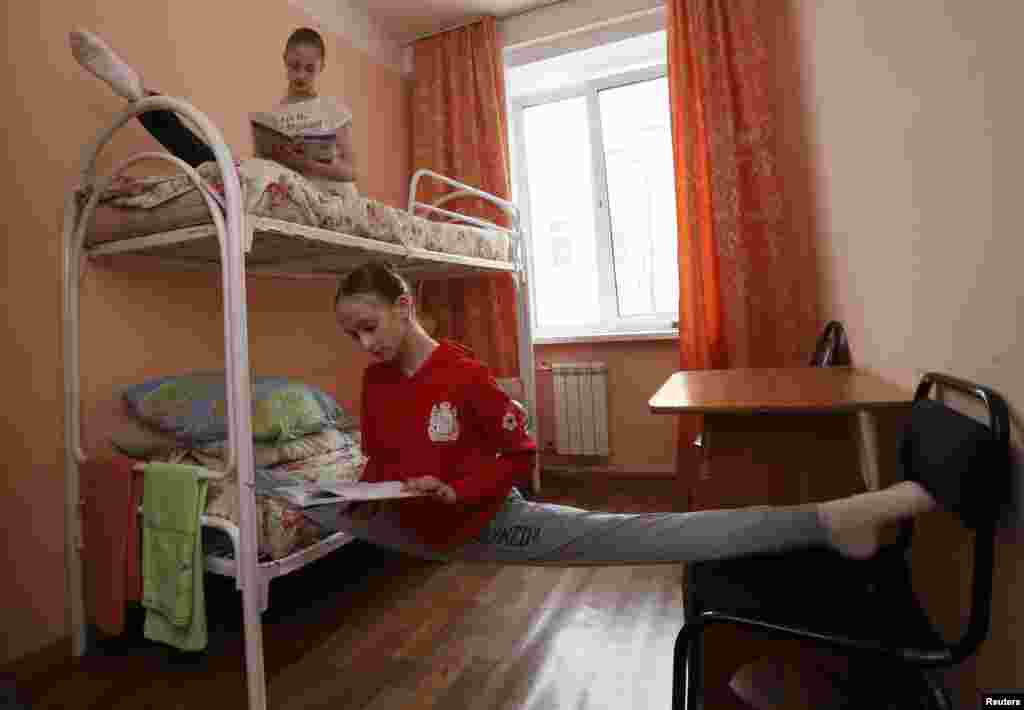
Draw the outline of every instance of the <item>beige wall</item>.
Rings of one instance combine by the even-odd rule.
[[[847,324],[856,361],[910,385],[921,370],[939,370],[991,386],[1008,398],[1016,421],[1014,436],[1019,447],[1024,399],[1024,328],[1019,314],[1024,304],[1024,249],[1016,210],[1024,103],[1019,88],[1020,25],[1024,22],[1024,7],[1017,3],[967,3],[956,0],[911,3],[791,1],[803,40],[806,111],[817,152],[821,268],[827,311]],[[975,689],[1020,689],[1024,678],[1024,628],[1018,620],[1024,570],[1023,535],[1007,534],[998,549],[993,628],[976,664],[970,663],[956,676],[964,708],[976,705]],[[963,541],[951,537],[949,552],[926,561],[929,592],[949,585],[950,559],[962,558]]]
[[[63,537],[63,395],[61,345],[61,212],[66,190],[72,185],[81,149],[123,106],[123,102],[75,64],[67,47],[67,30],[79,25],[96,29],[142,70],[154,89],[187,98],[213,119],[240,155],[252,154],[245,113],[271,104],[284,90],[280,54],[289,31],[311,20],[287,3],[218,2],[132,3],[119,0],[44,1],[4,4],[6,64],[0,75],[6,105],[0,190],[4,201],[3,258],[4,362],[0,382],[7,404],[3,409],[5,451],[0,504],[2,562],[8,571],[0,582],[0,664],[42,647],[66,633]],[[118,386],[151,374],[224,366],[218,277],[205,274],[140,274],[92,270],[83,284],[83,384],[87,409]],[[347,398],[355,399],[364,359],[340,336],[331,319],[331,283],[253,279],[249,283],[251,362],[256,372],[292,374],[328,386],[336,382]],[[348,102],[354,113],[354,140],[360,154],[361,188],[366,194],[401,206],[409,173],[408,82],[331,34],[323,90]],[[104,152],[102,171],[132,152],[157,145],[134,123]],[[370,161],[366,146],[379,148]]]

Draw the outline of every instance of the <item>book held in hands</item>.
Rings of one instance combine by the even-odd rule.
[[[249,117],[253,132],[254,146],[258,155],[273,157],[280,145],[295,147],[306,157],[323,162],[331,162],[336,154],[336,129],[328,127],[323,117],[301,104],[297,104],[292,107],[285,107],[273,112],[252,112]]]
[[[273,489],[274,494],[291,503],[301,507],[361,501],[396,499],[423,496],[423,493],[406,490],[401,481],[388,481],[384,482],[342,482],[298,484],[278,487]]]

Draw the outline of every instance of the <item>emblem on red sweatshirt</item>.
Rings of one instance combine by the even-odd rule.
[[[452,442],[457,440],[459,436],[458,410],[448,401],[437,403],[432,407],[430,420],[428,428],[428,436],[432,442]]]
[[[509,402],[509,407],[503,418],[503,428],[510,432],[520,428],[520,417],[525,418],[526,412],[522,405],[514,400]]]

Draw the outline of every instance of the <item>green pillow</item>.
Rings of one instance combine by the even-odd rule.
[[[228,432],[225,380],[223,373],[195,373],[186,375],[157,378],[128,388],[123,394],[133,415],[148,426],[172,435],[181,445],[190,447],[227,438]],[[258,377],[253,380],[251,420],[254,440],[279,442],[291,440],[335,426],[344,413],[332,397],[319,389],[297,381],[279,377]]]

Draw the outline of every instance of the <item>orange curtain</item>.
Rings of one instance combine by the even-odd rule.
[[[808,237],[791,227],[779,171],[774,113],[777,97],[767,18],[756,0],[669,0],[668,4],[668,62],[679,235],[680,319],[680,357],[682,370],[803,365],[810,351],[818,321],[817,265]],[[680,469],[687,465],[687,450],[700,421],[685,417],[680,424]]]
[[[757,0],[674,0],[669,3],[669,75],[679,232],[681,357],[683,369],[801,365],[810,353],[818,317],[816,262],[803,237],[790,229],[776,155],[772,66]]]
[[[477,23],[419,41],[414,45],[413,128],[413,169],[426,168],[507,200],[511,197],[504,68],[495,18],[486,18]],[[518,375],[518,339],[515,288],[511,275],[502,274],[425,282],[420,290],[421,307],[438,323],[435,335],[459,341],[473,349],[499,378]],[[506,214],[477,199],[457,198],[443,207],[484,218],[507,227]],[[422,181],[418,199],[426,203],[451,190],[434,180]]]

